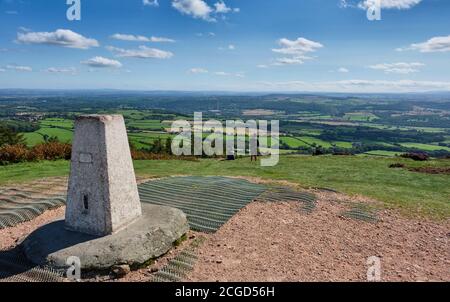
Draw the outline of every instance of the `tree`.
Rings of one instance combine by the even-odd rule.
[[[8,145],[25,144],[25,140],[22,134],[15,132],[9,128],[4,126],[0,125],[0,147],[6,145]]]

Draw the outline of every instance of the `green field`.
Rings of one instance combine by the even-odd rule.
[[[382,156],[393,157],[397,156],[401,154],[401,152],[388,151],[382,150],[372,150],[374,151],[370,151],[363,154],[367,155]]]
[[[379,119],[377,116],[371,113],[360,112],[356,112],[354,113],[347,113],[344,117],[344,119],[351,121],[363,121],[361,122],[369,121],[373,121]]]
[[[300,185],[305,188],[312,187],[328,187],[349,194],[358,194],[370,197],[383,202],[386,207],[399,208],[405,213],[440,218],[450,218],[450,175],[434,175],[411,172],[405,169],[389,169],[389,165],[397,162],[412,166],[450,166],[450,160],[434,160],[426,162],[415,162],[411,160],[401,158],[373,157],[369,156],[361,157],[346,157],[324,156],[319,157],[291,155],[291,156],[281,156],[280,163],[274,167],[262,167],[246,158],[235,161],[224,161],[209,159],[200,160],[196,162],[188,161],[136,161],[135,166],[136,173],[141,176],[155,177],[177,175],[211,175],[234,176],[252,176],[275,180],[286,180]],[[21,182],[44,177],[68,175],[70,164],[66,161],[28,163],[5,166],[0,169],[0,184]]]
[[[443,150],[450,151],[450,148],[442,146],[433,145],[429,144],[411,143],[402,143],[401,145],[408,148],[413,148],[426,151],[432,151]]]
[[[293,137],[282,137],[280,138],[281,142],[286,144],[291,148],[295,149],[296,148],[302,147],[306,147],[310,146],[306,143],[305,142]]]

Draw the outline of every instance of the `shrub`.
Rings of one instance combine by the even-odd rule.
[[[71,145],[58,142],[41,143],[30,149],[22,144],[10,145],[6,145],[0,148],[0,163],[3,165],[14,163],[26,162],[27,161],[50,160],[56,160],[63,159],[67,160],[71,158]]]
[[[404,164],[400,163],[396,163],[392,164],[388,167],[391,168],[404,168],[405,166]]]
[[[400,156],[404,158],[409,158],[414,160],[417,161],[427,161],[429,159],[429,155],[426,153],[414,152],[416,153],[405,153]]]
[[[62,143],[55,141],[53,142],[43,143],[35,146],[30,150],[28,159],[31,161],[36,160],[56,160],[63,159],[67,160],[71,158],[71,144]]]
[[[26,161],[28,158],[28,153],[29,151],[25,145],[21,144],[16,144],[18,145],[6,145],[0,148],[0,163],[3,165],[10,163],[17,163]]]

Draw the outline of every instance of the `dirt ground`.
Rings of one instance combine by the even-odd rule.
[[[392,210],[379,210],[377,222],[367,222],[342,216],[352,202],[375,205],[374,201],[361,197],[350,197],[343,194],[324,191],[315,191],[318,197],[317,208],[311,213],[301,212],[301,205],[296,202],[265,203],[253,202],[243,209],[216,233],[208,235],[190,232],[187,241],[148,267],[131,273],[122,279],[115,281],[150,281],[153,273],[162,267],[194,239],[199,236],[206,236],[206,241],[198,249],[199,258],[193,270],[185,281],[364,281],[368,270],[367,259],[373,255],[381,258],[381,281],[450,281],[450,220],[437,222],[420,219],[407,218]],[[64,215],[64,207],[47,212],[33,220],[14,227],[0,230],[0,250],[9,249],[17,245],[20,240],[40,226]],[[108,276],[91,277],[88,281],[112,281]]]
[[[321,192],[316,210],[309,214],[299,211],[299,203],[252,203],[235,216],[216,233],[210,236],[207,241],[199,250],[199,260],[187,281],[367,281],[367,259],[373,255],[381,258],[381,281],[450,281],[450,221],[438,223],[429,221],[420,221],[406,218],[392,211],[385,210],[378,214],[379,222],[372,223],[346,218],[341,215],[349,207],[344,201],[350,200],[345,195],[327,192]]]

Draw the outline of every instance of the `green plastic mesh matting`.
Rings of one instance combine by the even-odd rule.
[[[258,196],[257,201],[266,202],[271,202],[290,201],[301,202],[301,208],[300,206],[301,211],[308,213],[312,213],[315,208],[316,208],[317,200],[315,195],[310,193],[297,191],[292,189],[288,187],[276,186],[269,186],[265,192]]]
[[[254,200],[266,190],[267,186],[251,183],[245,180],[221,177],[172,177],[144,183],[139,186],[140,201],[158,205],[170,206],[182,210],[187,216],[191,230],[209,233],[216,231],[241,209]]]
[[[222,177],[172,177],[155,180],[139,185],[139,192],[141,201],[157,205],[169,206],[180,209],[187,215],[188,221],[192,230],[207,233],[215,232],[240,210],[252,201],[266,202],[289,201],[297,201],[301,203],[301,209],[310,212],[315,208],[316,200],[314,195],[308,193],[296,191],[286,187],[278,187],[252,183],[246,180]],[[33,187],[24,187],[20,189],[10,188],[0,189],[0,228],[11,226],[37,217],[47,209],[63,205],[65,201],[65,196],[55,196],[48,192],[43,195],[42,191]],[[0,281],[60,281],[60,274],[46,268],[34,267],[28,263],[22,255],[16,251],[0,251]],[[191,270],[197,258],[195,252],[197,246],[203,241],[197,239],[189,248],[182,252],[165,267],[155,275],[155,281],[178,281],[183,279],[188,271]],[[41,189],[53,183],[40,183],[36,186]]]
[[[192,271],[197,260],[197,248],[206,240],[204,236],[196,239],[186,248],[182,251],[173,259],[168,262],[162,269],[155,273],[153,277],[152,282],[179,282],[184,280],[190,271]]]
[[[350,210],[346,211],[341,214],[342,216],[357,220],[359,220],[371,223],[375,223],[378,221],[378,217],[375,209],[373,209],[364,204],[356,204],[352,206]]]
[[[36,266],[29,262],[20,250],[16,249],[6,251],[0,251],[0,282],[60,282],[64,281],[62,272],[59,272],[47,267]]]
[[[61,206],[65,204],[67,185],[67,178],[54,178],[48,179],[40,180],[17,187],[0,188],[0,229],[8,227],[12,227],[20,223],[28,221],[33,219],[45,212],[47,210]]]

